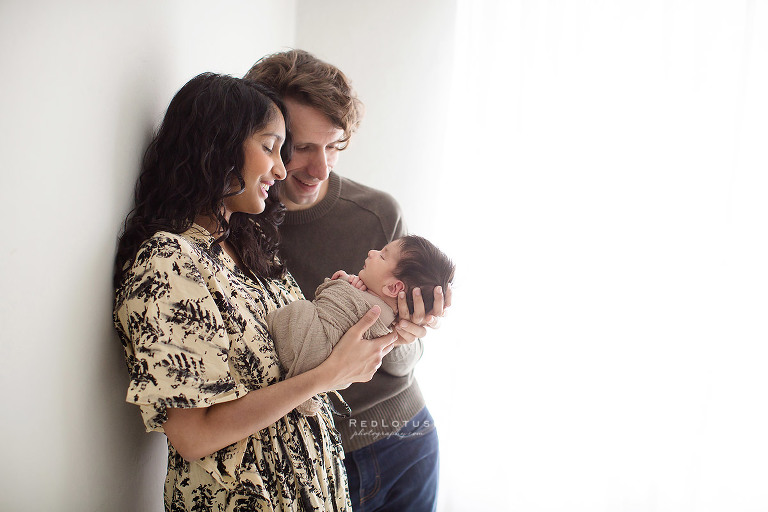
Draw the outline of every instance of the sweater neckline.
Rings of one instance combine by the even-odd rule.
[[[334,172],[330,172],[328,180],[328,187],[324,198],[317,204],[307,209],[292,211],[286,211],[283,225],[297,225],[310,223],[320,218],[329,213],[339,200],[341,192],[341,177]]]

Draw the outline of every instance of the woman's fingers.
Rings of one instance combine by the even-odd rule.
[[[381,310],[378,305],[374,305],[357,323],[350,328],[344,336],[349,335],[361,339],[364,333],[371,327],[372,327],[381,314]]]
[[[392,350],[398,337],[397,333],[393,332],[381,337],[370,340],[363,338],[364,333],[375,323],[381,312],[380,306],[373,306],[363,317],[344,334],[332,353],[340,367],[340,374],[337,378],[337,385],[345,385],[351,382],[362,382],[370,380],[381,364],[382,358]]]

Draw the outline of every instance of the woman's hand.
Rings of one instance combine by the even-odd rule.
[[[255,432],[270,425],[301,403],[318,393],[334,389],[340,389],[351,383],[370,380],[381,364],[382,359],[394,346],[398,334],[394,333],[372,340],[363,339],[362,335],[373,325],[380,315],[380,308],[376,305],[345,333],[326,361],[314,369],[277,383],[251,391],[241,398],[206,407],[185,409],[169,408],[163,428],[169,440],[185,460],[190,461],[206,456]]]
[[[342,389],[354,382],[365,382],[370,380],[381,364],[383,357],[391,351],[398,336],[395,332],[372,340],[363,339],[363,335],[376,321],[382,312],[378,306],[373,306],[361,319],[345,333],[330,355],[316,370],[322,370],[321,377],[325,390]]]
[[[183,409],[168,408],[167,419],[163,426],[167,437],[184,459],[191,461],[210,454],[271,424],[295,407],[317,393],[345,387],[353,382],[369,381],[381,364],[382,359],[393,347],[398,334],[394,333],[372,340],[362,339],[363,334],[373,325],[380,315],[380,308],[375,306],[347,331],[327,359],[320,366],[286,380],[252,391],[238,399],[201,408]]]
[[[407,344],[425,336],[427,332],[425,326],[435,329],[439,327],[439,319],[444,316],[446,309],[451,305],[452,289],[450,284],[444,294],[441,287],[435,287],[433,307],[429,313],[425,313],[425,309],[420,289],[416,288],[413,290],[414,308],[414,313],[410,315],[406,300],[405,292],[401,292],[398,296],[398,320],[394,330],[398,333],[397,345]]]

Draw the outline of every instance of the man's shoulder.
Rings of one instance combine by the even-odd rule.
[[[399,216],[401,209],[399,204],[393,196],[386,192],[360,183],[351,179],[341,176],[341,194],[340,199],[346,201],[351,202],[360,207],[369,210],[379,213],[392,213]]]
[[[373,201],[377,204],[385,204],[400,208],[400,206],[392,195],[382,190],[377,189],[342,176],[341,179],[341,198],[349,201],[362,202]]]

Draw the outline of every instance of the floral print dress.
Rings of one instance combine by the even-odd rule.
[[[265,314],[303,296],[290,274],[283,279],[257,279],[242,272],[205,229],[196,225],[181,235],[159,232],[142,245],[115,296],[114,321],[124,348],[130,376],[127,401],[139,405],[147,431],[163,431],[167,408],[205,407],[243,397],[248,391],[274,384],[282,378],[276,351],[265,324]],[[251,511],[350,510],[341,444],[333,422],[328,401],[324,397],[319,415],[304,416],[294,410],[273,424],[213,454],[187,463],[168,442],[168,469],[165,487],[165,510],[170,511]]]

